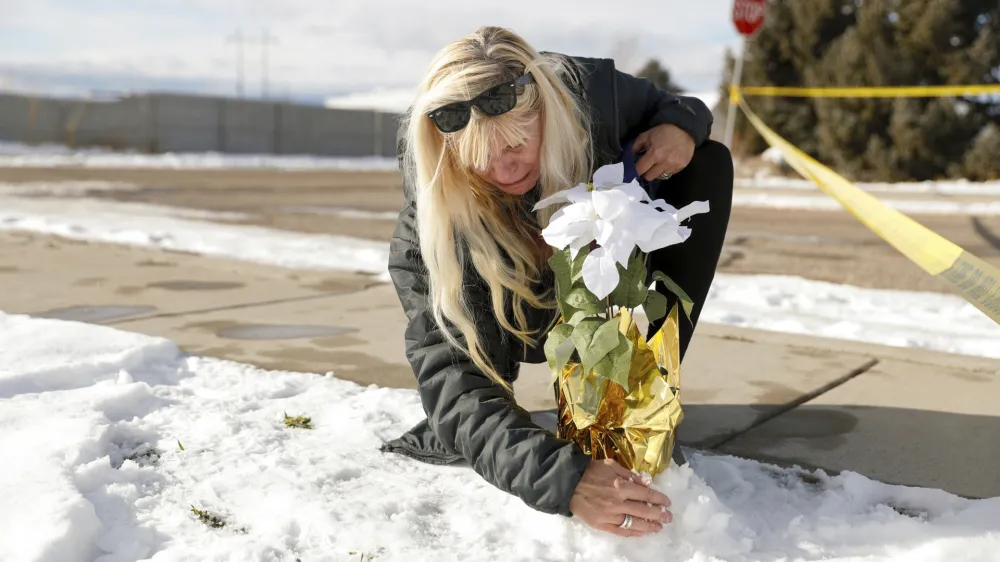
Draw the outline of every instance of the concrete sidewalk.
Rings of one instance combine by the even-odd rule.
[[[700,326],[682,370],[685,417],[680,439],[684,445],[786,464],[859,472],[882,481],[937,488],[972,497],[1000,496],[1000,484],[994,464],[1000,456],[1000,411],[995,404],[1000,394],[1000,361],[704,324]],[[94,322],[172,339],[188,352],[255,364],[265,368],[325,373],[364,384],[412,388],[413,376],[403,354],[404,318],[392,287],[365,276],[346,273],[297,271],[219,259],[146,249],[83,243],[26,233],[0,232],[0,311]],[[516,387],[519,404],[534,411],[553,407],[546,366],[526,366]]]

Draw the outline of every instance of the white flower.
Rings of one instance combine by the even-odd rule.
[[[593,189],[584,184],[559,192],[537,203],[533,209],[538,210],[555,204],[569,203],[553,214],[549,224],[542,232],[545,242],[558,249],[570,248],[573,257],[583,248],[596,241],[599,247],[590,253],[583,264],[583,277],[585,285],[599,299],[604,299],[614,290],[620,280],[616,264],[627,267],[629,258],[636,247],[645,253],[685,241],[690,234],[690,229],[679,224],[691,216],[708,211],[708,202],[695,202],[679,210],[660,200],[652,201],[636,180],[623,184],[624,167],[621,163],[601,167],[593,175]]]

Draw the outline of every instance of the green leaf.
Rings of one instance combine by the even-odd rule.
[[[604,307],[582,283],[577,283],[579,275],[582,275],[582,265],[584,260],[589,253],[589,248],[581,249],[574,260],[571,256],[571,250],[567,248],[553,253],[548,262],[553,271],[556,283],[556,295],[557,303],[560,313],[564,319],[573,319],[581,310],[587,315],[597,314],[604,311]]]
[[[643,304],[643,308],[648,320],[653,322],[662,318],[666,315],[667,299],[661,294],[655,291],[648,291],[646,300]]]
[[[594,313],[582,310],[580,310],[573,313],[573,314],[567,322],[570,325],[575,327],[576,326],[585,319],[592,317]]]
[[[565,318],[570,318],[576,311],[573,307],[565,303],[565,296],[572,291],[573,287],[572,274],[572,260],[570,256],[570,248],[557,251],[549,258],[548,262],[554,274],[556,285],[556,294],[557,304],[561,315]]]
[[[179,440],[178,438],[177,442],[180,450],[183,451],[184,451],[184,447],[183,446]]]
[[[623,387],[627,393],[629,389],[629,376],[632,364],[633,344],[627,337],[619,333],[619,346],[613,350],[609,355],[613,361],[613,370],[610,379]]]
[[[594,368],[594,373],[620,385],[628,392],[629,388],[629,378],[633,348],[632,342],[618,331],[618,345],[607,354]]]
[[[570,358],[575,347],[574,342],[571,336],[574,330],[574,326],[567,324],[559,324],[550,331],[545,342],[544,347],[545,354],[552,374],[552,381],[554,382]]]
[[[646,269],[642,253],[637,253],[630,259],[627,270],[617,265],[620,277],[619,283],[611,294],[612,302],[621,308],[634,308],[640,305],[645,301],[648,290],[646,283]]]
[[[595,375],[600,378],[609,379],[613,376],[614,362],[610,354],[608,354],[595,364],[592,370]]]
[[[682,288],[666,275],[659,271],[655,271],[653,275],[654,280],[663,282],[667,289],[680,299],[682,307],[689,322],[693,325],[692,315],[693,307],[693,300],[684,292]]]
[[[581,360],[584,373],[590,372],[598,362],[619,344],[618,336],[618,318],[608,321],[598,318],[589,318],[580,322],[574,330],[572,337]]]
[[[565,295],[572,287],[572,261],[570,257],[570,251],[567,247],[566,249],[555,251],[548,261],[548,263],[554,274],[558,295]]]
[[[585,260],[589,255],[592,250],[588,247],[583,247],[578,253],[575,259],[573,259],[571,281],[574,285],[578,283],[582,283],[582,278],[583,264]]]
[[[567,294],[562,299],[565,304],[579,311],[583,311],[589,314],[597,314],[606,310],[603,305],[590,290],[583,286],[574,288]]]

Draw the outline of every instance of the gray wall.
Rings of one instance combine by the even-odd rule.
[[[157,94],[128,97],[110,101],[46,98],[0,93],[0,140],[30,143],[63,143],[73,146],[100,146],[114,149],[147,152],[204,152],[323,155],[336,156],[395,156],[398,115],[371,111],[331,109],[316,106],[171,94]]]

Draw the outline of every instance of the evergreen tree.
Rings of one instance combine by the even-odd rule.
[[[684,90],[672,81],[671,75],[668,69],[664,68],[657,59],[650,59],[636,75],[637,77],[644,78],[649,80],[660,89],[674,93],[680,93]]]
[[[827,86],[869,86],[978,84],[991,81],[991,70],[1000,65],[1000,37],[987,24],[988,2],[968,0],[866,0],[858,6],[856,24],[836,40],[817,69],[816,79]],[[977,135],[987,123],[988,104],[977,101],[942,98],[890,100],[864,98],[815,100],[819,123],[820,157],[855,178],[889,180],[925,180],[946,176],[954,163],[961,163]],[[993,0],[994,18],[1000,17],[1000,6]]]
[[[825,87],[982,84],[1000,82],[1000,2],[993,0],[770,0],[767,23],[749,45],[743,83],[749,85]],[[985,167],[1000,168],[984,156],[996,141],[993,134],[982,133],[989,125],[1000,126],[1000,104],[996,98],[880,99],[807,99],[750,97],[750,106],[779,134],[849,177],[880,180],[929,179]],[[745,147],[758,151],[764,146],[752,138],[745,124],[737,127]],[[986,170],[973,172],[979,177],[989,175]]]
[[[1000,134],[1000,126],[992,122],[984,128],[973,143],[972,148],[967,152],[961,165],[952,171],[952,175],[963,177],[976,181],[983,181],[1000,180]]]

